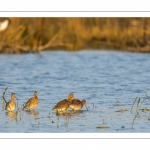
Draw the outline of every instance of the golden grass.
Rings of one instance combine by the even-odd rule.
[[[101,48],[109,49],[113,49],[129,51],[142,52],[150,52],[150,45],[149,47],[150,41],[150,31],[149,27],[150,23],[150,18],[8,18],[11,20],[11,24],[9,25],[8,29],[1,33],[0,34],[0,53],[19,53],[38,52],[44,50],[53,50],[58,49],[69,50],[74,51],[72,50],[93,49],[103,49]]]

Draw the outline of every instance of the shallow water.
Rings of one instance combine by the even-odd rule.
[[[20,132],[22,133],[29,132],[34,133],[39,132],[56,133],[64,133],[68,132],[75,133],[97,133],[101,132],[105,133],[144,132],[150,132],[150,121],[149,119],[150,115],[149,111],[140,111],[139,115],[135,120],[133,126],[132,125],[136,112],[137,102],[135,105],[131,114],[130,109],[136,97],[140,97],[142,102],[145,97],[144,90],[150,96],[150,54],[142,54],[118,52],[96,51],[65,52],[61,51],[56,52],[42,52],[39,54],[27,54],[23,55],[15,54],[10,55],[4,54],[0,54],[0,91],[1,95],[6,87],[8,87],[4,98],[8,101],[12,92],[16,93],[17,98],[19,99],[18,104],[18,108],[21,108],[26,101],[33,96],[33,91],[38,91],[39,105],[34,111],[23,111],[19,112],[16,119],[15,113],[8,113],[3,109],[2,100],[1,98],[0,119],[1,120],[0,127],[0,132],[8,133],[12,132],[16,133]],[[60,115],[56,117],[56,113],[52,109],[58,101],[67,98],[68,94],[72,92],[78,99],[87,99],[88,112],[84,106],[81,111],[75,113],[73,112],[65,116]],[[119,112],[120,108],[116,100],[119,100],[128,111]],[[150,108],[150,101],[146,100],[142,105],[141,108],[145,107]],[[98,126],[105,126],[109,128],[95,128]]]

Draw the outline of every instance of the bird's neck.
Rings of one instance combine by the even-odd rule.
[[[82,107],[86,104],[82,102]]]
[[[11,102],[14,102],[14,98],[15,97],[11,98]]]
[[[68,97],[68,101],[71,102],[72,100],[72,98]]]
[[[34,95],[34,98],[38,99],[37,95]]]

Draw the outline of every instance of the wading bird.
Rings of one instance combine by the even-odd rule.
[[[36,90],[34,93],[34,97],[33,97],[28,100],[23,108],[23,110],[26,109],[33,109],[34,111],[34,108],[38,106],[38,93]]]
[[[8,111],[12,111],[16,108],[16,104],[14,99],[16,98],[18,100],[16,96],[15,97],[15,93],[12,93],[11,96],[11,100],[8,102],[6,102],[6,107],[4,108]]]
[[[68,96],[68,99],[61,100],[61,101],[57,103],[55,107],[54,106],[52,110],[55,110],[59,112],[66,113],[67,112],[70,105],[70,103],[71,103],[73,98],[76,99],[72,93],[71,92]]]
[[[86,100],[84,99],[81,101],[77,99],[76,99],[72,100],[72,101],[69,107],[74,110],[78,110],[82,109],[82,108],[84,105],[87,109],[88,110],[87,106],[86,105]]]

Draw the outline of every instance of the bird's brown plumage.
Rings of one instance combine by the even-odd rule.
[[[36,90],[34,93],[34,97],[33,97],[28,100],[23,108],[23,110],[26,109],[33,109],[38,106],[38,94]]]
[[[71,92],[68,96],[68,99],[61,100],[61,101],[56,104],[56,106],[54,106],[52,110],[54,110],[62,112],[66,112],[68,109],[70,105],[70,103],[71,103],[73,98],[75,98],[73,94]]]
[[[74,110],[78,110],[82,109],[82,108],[84,105],[87,109],[88,110],[87,106],[86,105],[86,100],[84,99],[81,101],[77,99],[73,99],[75,100],[71,100],[73,101],[71,102],[69,107]]]
[[[6,103],[6,105],[5,109],[8,111],[12,111],[16,108],[16,104],[14,100],[16,98],[15,93],[12,93],[11,96],[11,100],[10,101]]]

